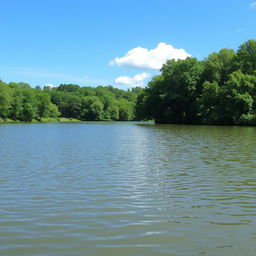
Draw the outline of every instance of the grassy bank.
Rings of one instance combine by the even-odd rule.
[[[60,122],[77,122],[81,121],[81,120],[73,118],[67,118],[61,117],[59,118],[43,118],[40,120],[33,119],[31,122],[27,122],[15,120],[9,119],[4,119],[0,118],[0,124],[9,123],[43,123]]]

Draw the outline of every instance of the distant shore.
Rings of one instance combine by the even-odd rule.
[[[67,118],[62,117],[58,118],[43,118],[40,120],[33,119],[33,120],[28,122],[16,120],[8,119],[1,119],[0,117],[0,124],[11,123],[43,123],[60,122],[80,122],[81,120],[73,118]]]

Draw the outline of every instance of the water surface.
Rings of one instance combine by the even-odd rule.
[[[68,124],[22,124],[0,125],[0,255],[17,256],[76,256],[80,255],[105,256],[136,255],[140,256],[181,255],[187,256],[202,255],[254,256],[256,249],[256,127],[221,127],[142,124],[125,122],[107,123],[84,122]]]

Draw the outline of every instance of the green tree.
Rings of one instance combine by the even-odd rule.
[[[254,89],[255,78],[249,75],[245,75],[240,71],[236,71],[231,74],[228,81],[226,83],[222,88],[220,94],[220,104],[219,104],[221,111],[219,114],[219,123],[224,124],[240,124],[241,117],[248,114],[252,114],[253,110],[253,105],[254,101],[252,95],[251,95]]]
[[[248,41],[244,43],[241,45],[240,46],[237,52],[237,57],[236,59],[238,68],[245,74],[256,75],[256,40],[248,40]]]
[[[57,89],[57,91],[61,91],[70,92],[74,93],[79,91],[80,87],[79,85],[71,84],[61,84]]]
[[[219,117],[220,111],[219,107],[220,99],[220,92],[221,88],[220,87],[216,81],[212,82],[206,81],[203,85],[203,87],[201,95],[197,102],[199,107],[199,115],[201,119],[202,122],[206,124],[217,124],[219,121]]]
[[[81,113],[81,119],[84,120],[98,121],[103,119],[103,113],[104,105],[97,96],[85,96],[83,99],[82,105],[83,105]]]
[[[36,116],[36,111],[32,103],[28,102],[25,102],[23,106],[23,110],[22,112],[21,119],[22,121],[31,122]]]
[[[11,95],[10,88],[5,83],[0,80],[0,118],[6,118],[8,117],[11,105]]]
[[[23,110],[23,94],[21,89],[16,87],[15,86],[12,90],[12,96],[11,107],[9,117],[14,120],[21,120],[21,118]]]
[[[56,118],[60,116],[60,113],[57,106],[55,104],[51,103],[50,104],[48,110],[48,116],[51,117]]]
[[[213,53],[209,55],[205,61],[203,62],[204,66],[204,70],[202,74],[202,79],[203,81],[216,82],[220,85],[224,85],[228,78],[228,76],[234,69],[234,64],[233,64],[235,56],[235,53],[233,49],[229,49],[225,48],[216,53]]]
[[[107,112],[109,115],[109,119],[112,120],[119,120],[119,109],[117,105],[115,104],[108,106],[107,111]]]
[[[150,82],[149,82],[147,87],[141,93],[137,98],[136,103],[136,118],[140,120],[146,120],[157,119],[162,120],[166,119],[166,115],[168,115],[167,110],[168,112],[168,107],[166,103],[166,101],[162,100],[167,97],[165,90],[165,79],[163,75],[162,74],[160,75],[154,76]]]
[[[135,109],[134,103],[128,101],[127,99],[123,98],[117,102],[119,109],[119,120],[122,121],[129,121],[134,119],[135,115],[134,111]]]
[[[21,90],[22,94],[22,111],[19,119],[22,121],[30,122],[31,121],[37,117],[37,106],[34,93],[33,94],[33,89],[28,88],[24,88]]]
[[[52,103],[56,105],[58,108],[60,112],[62,117],[73,118],[79,118],[82,108],[82,97],[72,93],[64,91],[56,91],[52,90],[50,91],[51,99]]]
[[[203,67],[201,63],[194,58],[188,58],[185,60],[177,60],[179,61],[171,60],[167,61],[163,66],[161,70],[163,78],[159,83],[153,80],[153,86],[157,88],[152,89],[153,93],[153,100],[151,103],[153,106],[157,106],[157,113],[153,113],[153,117],[157,122],[162,123],[198,123],[197,110],[197,99],[201,91],[201,75],[203,71]],[[152,98],[149,97],[149,100],[152,100]]]
[[[52,103],[51,103],[49,95],[43,92],[39,91],[40,92],[37,92],[35,97],[36,97],[37,111],[38,118],[41,120],[42,117],[49,117],[50,115],[50,107]]]
[[[15,83],[17,82],[10,82],[9,85],[10,88],[14,88],[27,89],[31,88],[31,86],[27,83],[21,82]]]

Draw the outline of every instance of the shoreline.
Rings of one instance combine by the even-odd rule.
[[[66,118],[62,117],[60,118],[41,118],[43,119],[39,121],[39,120],[26,121],[22,121],[9,119],[0,119],[0,125],[3,124],[30,124],[49,123],[58,123],[83,122],[138,122],[142,123],[147,122],[154,123],[154,122],[150,120],[148,121],[129,120],[129,121],[109,120],[96,120],[98,121],[92,120],[83,120],[72,118]]]
[[[66,118],[63,117],[59,118],[43,118],[40,120],[35,120],[35,119],[31,121],[23,121],[8,119],[0,119],[0,124],[5,124],[26,123],[44,123],[61,122],[81,122],[81,120],[73,118]]]

